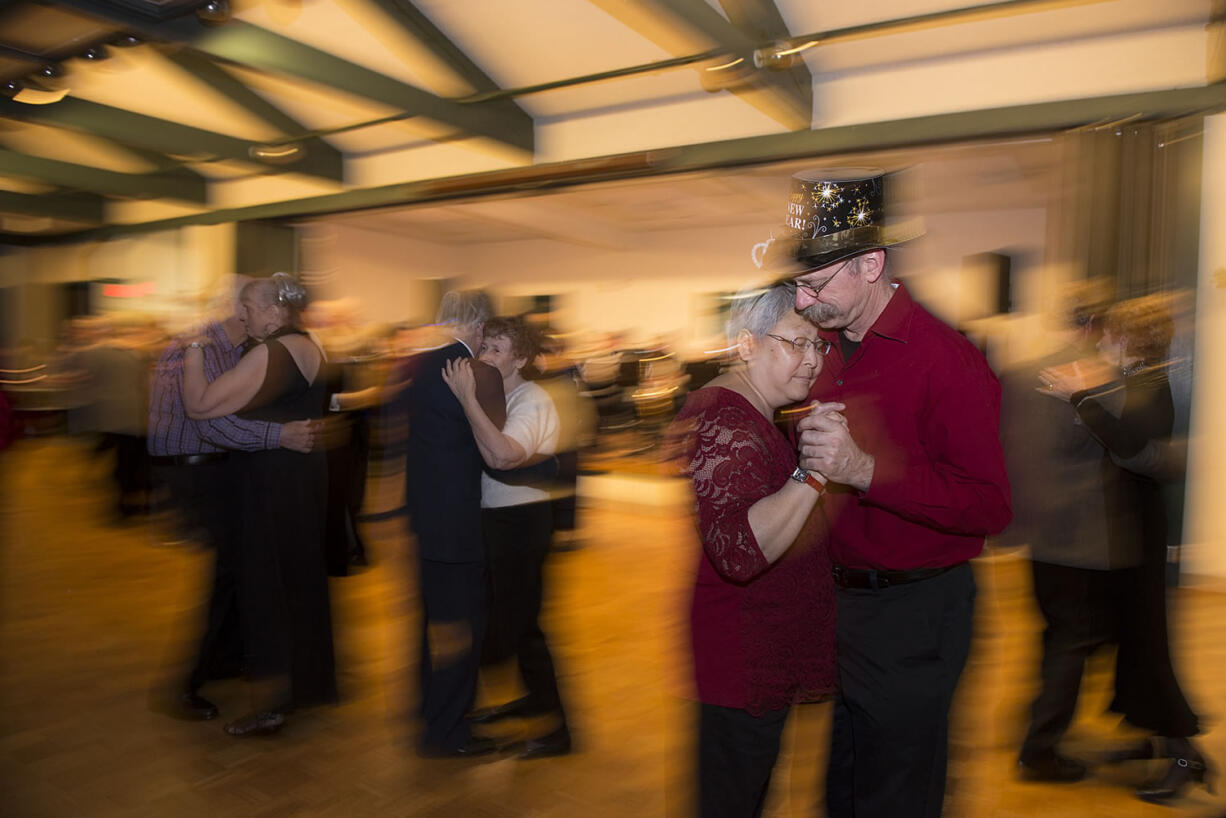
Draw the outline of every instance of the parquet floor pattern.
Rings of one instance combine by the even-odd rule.
[[[163,702],[182,670],[199,622],[208,573],[208,553],[192,546],[168,545],[157,521],[117,525],[107,519],[106,468],[80,439],[38,438],[20,441],[0,458],[0,815],[10,818],[373,816],[537,817],[688,816],[691,811],[692,705],[687,701],[684,614],[695,546],[686,509],[655,511],[606,505],[585,509],[582,548],[551,557],[546,618],[575,734],[576,753],[564,758],[521,763],[511,754],[470,761],[418,759],[411,745],[417,622],[411,542],[396,518],[365,527],[374,565],[358,575],[331,581],[342,705],[296,714],[279,736],[241,741],[223,735],[220,723],[247,710],[247,690],[240,680],[213,683],[203,691],[222,708],[222,720],[188,723],[167,717]],[[1226,808],[1226,799],[1196,790],[1173,807],[1148,806],[1130,796],[1146,765],[1099,770],[1083,784],[1060,786],[1019,782],[1013,772],[1017,741],[1034,688],[1039,623],[1030,596],[1027,564],[1016,555],[998,554],[977,562],[980,596],[976,641],[955,707],[946,816],[1042,816],[1211,816]],[[1183,682],[1206,720],[1204,748],[1226,764],[1226,731],[1215,728],[1226,694],[1226,596],[1186,590],[1174,596],[1175,646]],[[818,703],[795,709],[767,808],[767,818],[818,816],[829,707]],[[1088,679],[1069,747],[1089,754],[1126,735],[1101,713],[1108,696],[1110,663],[1104,656]],[[483,680],[483,698],[492,702],[513,694],[509,672]],[[513,724],[499,730],[508,743],[537,725]]]

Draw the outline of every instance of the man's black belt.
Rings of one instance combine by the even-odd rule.
[[[849,568],[838,565],[832,566],[832,573],[835,583],[843,588],[878,589],[918,582],[938,576],[964,564],[958,563],[953,565],[904,571]]]
[[[227,460],[230,455],[226,452],[190,454],[164,456],[155,456],[150,459],[154,465],[183,465],[190,466],[199,465]]]

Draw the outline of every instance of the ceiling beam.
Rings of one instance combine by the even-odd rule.
[[[201,26],[192,14],[158,24],[103,0],[57,0],[61,4],[153,39],[187,43],[193,48],[215,59],[275,74],[292,76],[380,103],[413,115],[425,117],[470,135],[485,137],[528,152],[534,151],[534,125],[527,113],[508,115],[506,107],[496,108],[487,103],[462,104],[433,94],[266,29],[236,19],[214,27]]]
[[[0,116],[88,133],[148,151],[175,156],[214,158],[240,161],[257,166],[269,173],[298,172],[343,182],[338,168],[328,175],[312,161],[308,151],[300,163],[272,166],[259,161],[251,153],[262,144],[69,96],[52,105],[31,105],[0,99]]]
[[[115,225],[54,237],[39,238],[35,243],[57,243],[90,240],[197,224],[211,224],[260,219],[298,219],[358,210],[563,187],[619,179],[663,175],[871,151],[1055,133],[1140,115],[1143,119],[1161,119],[1226,112],[1226,83],[1209,86],[1048,102],[751,137],[629,154],[617,155],[370,188],[129,225]]]
[[[292,118],[224,69],[198,53],[184,49],[165,54],[169,60],[201,82],[221,94],[288,137],[309,132],[309,128]],[[295,171],[343,181],[344,171],[343,155],[339,150],[320,137],[308,137],[300,142],[306,154],[292,166]]]
[[[371,0],[389,17],[398,23],[407,33],[424,46],[470,85],[479,94],[503,91],[501,87],[457,45],[409,0]],[[530,116],[512,99],[497,99],[484,104],[511,119],[526,118],[530,121]]]
[[[754,43],[785,42],[792,36],[774,0],[720,0],[720,4],[731,23]],[[773,79],[773,86],[782,97],[785,104],[790,103],[801,116],[807,117],[803,129],[812,127],[813,103],[813,77],[804,59],[796,55],[790,67],[779,71],[768,69],[764,75]]]
[[[103,222],[104,200],[102,196],[87,194],[50,193],[36,195],[0,190],[0,212],[25,215],[46,217],[84,223],[99,223]]]
[[[204,181],[170,173],[131,174],[63,162],[47,158],[0,149],[0,176],[32,179],[65,188],[89,191],[108,195],[136,198],[167,198],[203,204],[208,200]]]
[[[408,0],[370,0],[437,57],[451,68],[478,92],[501,90],[497,84],[463,51],[457,46],[424,14]]]
[[[799,82],[799,74],[789,71],[777,71],[754,67],[753,54],[762,41],[741,30],[703,0],[592,0],[595,4],[659,45],[679,56],[691,53],[693,38],[677,41],[675,28],[679,25],[701,36],[703,40],[727,51],[734,58],[742,61],[727,71],[727,90],[793,131],[809,129],[812,125],[812,81]]]

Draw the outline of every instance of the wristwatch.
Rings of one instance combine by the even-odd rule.
[[[819,495],[825,493],[825,486],[812,475],[801,467],[797,466],[791,475],[791,479],[799,483],[810,485]]]

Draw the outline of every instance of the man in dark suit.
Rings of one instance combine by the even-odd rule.
[[[445,362],[461,358],[472,358],[478,396],[486,413],[500,428],[505,419],[505,399],[498,371],[475,360],[481,344],[483,323],[492,315],[490,301],[483,292],[446,292],[440,305],[438,321],[448,326],[455,342],[420,354],[410,362],[410,381],[405,398],[409,416],[406,476],[406,504],[417,540],[422,621],[420,668],[422,734],[418,748],[426,756],[466,756],[493,752],[497,747],[491,739],[472,735],[465,717],[475,701],[481,638],[484,628],[484,561],[480,518],[482,458],[460,403],[441,378]]]

